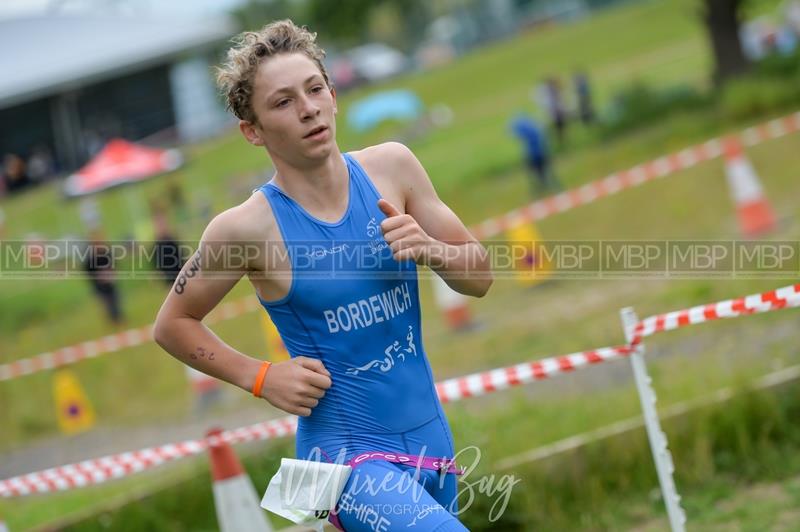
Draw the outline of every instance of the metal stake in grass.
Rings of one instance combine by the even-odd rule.
[[[648,374],[643,356],[645,351],[643,343],[639,343],[630,357],[635,382],[643,411],[645,425],[658,476],[663,499],[664,499],[672,532],[685,532],[686,515],[680,505],[680,497],[677,492],[673,477],[674,467],[666,436],[661,428],[655,404],[657,399],[651,384],[652,380]],[[626,339],[629,343],[633,340],[635,326],[638,322],[638,318],[632,307],[626,307],[620,311]]]

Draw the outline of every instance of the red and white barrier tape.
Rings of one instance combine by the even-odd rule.
[[[66,490],[100,483],[156,467],[165,463],[204,452],[209,445],[216,443],[213,438],[218,438],[232,444],[246,441],[263,440],[289,435],[295,433],[297,421],[295,417],[290,416],[224,432],[218,436],[205,439],[187,441],[99,458],[19,476],[0,481],[0,497],[12,497]]]
[[[117,352],[123,349],[148,343],[152,341],[153,324],[151,324],[66,347],[9,363],[0,365],[0,381],[8,380],[42,371],[69,365],[90,358],[109,353]],[[223,304],[219,307],[205,320],[207,324],[211,324],[236,317],[257,309],[260,305],[255,297],[247,297],[240,300]]]
[[[568,191],[529,204],[500,216],[488,219],[470,229],[477,239],[482,240],[493,237],[520,224],[532,222],[591,203],[605,196],[609,196],[652,180],[670,175],[721,155],[724,151],[720,139],[715,138],[703,143],[661,157],[626,170],[613,173],[605,177]],[[753,146],[800,130],[800,111],[742,131],[737,136],[745,146]]]
[[[544,379],[563,373],[570,372],[590,365],[604,362],[624,357],[632,353],[633,349],[627,346],[615,346],[548,358],[489,371],[446,380],[436,384],[437,394],[443,403],[457,401],[464,398],[475,397]]]
[[[611,174],[606,177],[511,211],[501,216],[491,218],[470,228],[473,234],[480,240],[493,237],[520,224],[541,220],[555,214],[594,202],[598,199],[693,166],[722,155],[722,142],[717,138],[656,159],[629,169]],[[152,324],[119,333],[0,365],[0,381],[9,380],[22,376],[71,364],[89,358],[149,342],[152,338]],[[751,146],[800,130],[800,112],[743,130],[738,136],[744,145]],[[241,300],[224,304],[208,319],[207,323],[231,319],[259,308],[259,302],[251,296]]]
[[[638,323],[635,328],[635,335],[631,345],[609,347],[554,357],[446,380],[436,384],[437,393],[443,404],[491,393],[628,356],[642,339],[655,333],[704,322],[800,306],[800,283],[768,292],[650,317]],[[0,481],[0,497],[10,497],[64,490],[99,483],[148,469],[169,461],[201,453],[207,448],[208,439],[185,441],[63,466]],[[291,434],[296,431],[296,418],[292,416],[224,432],[220,437],[230,443],[254,440],[265,440]]]
[[[639,322],[635,327],[631,345],[638,345],[644,338],[659,332],[672,330],[690,325],[726,318],[730,318],[800,306],[800,283],[767,292],[705,305],[700,305],[687,309],[651,316]]]
[[[207,448],[208,440],[202,439],[154,447],[135,452],[129,452],[45,470],[0,481],[0,497],[11,497],[65,490],[100,483],[149,469],[167,462],[201,453]],[[590,365],[624,357],[634,351],[628,346],[619,346],[554,357],[448,380],[436,384],[437,394],[444,403],[494,392],[576,370]],[[252,440],[265,440],[291,434],[296,431],[296,417],[291,416],[225,432],[220,437],[232,444]]]

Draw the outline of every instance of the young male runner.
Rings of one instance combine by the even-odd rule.
[[[423,348],[416,264],[430,266],[459,292],[481,297],[493,282],[485,250],[437,195],[426,173],[411,151],[399,143],[386,143],[347,154],[340,153],[335,138],[336,95],[322,63],[324,52],[315,44],[315,35],[284,20],[241,35],[217,77],[244,136],[251,145],[265,148],[277,170],[275,176],[247,200],[215,217],[204,232],[197,255],[186,264],[160,311],[155,326],[155,340],[172,355],[199,370],[259,395],[280,409],[300,416],[296,442],[297,458],[309,460],[317,449],[323,460],[353,460],[354,469],[338,505],[339,526],[347,530],[391,530],[417,526],[417,530],[465,530],[451,514],[457,505],[454,469],[439,459],[454,457],[452,437],[434,387],[434,380]],[[245,273],[276,326],[293,359],[269,366],[226,345],[200,322]],[[236,243],[265,244],[265,252],[238,265],[231,258]],[[414,490],[400,480],[403,475],[414,480]]]

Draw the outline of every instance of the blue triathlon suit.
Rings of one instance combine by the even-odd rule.
[[[436,393],[433,376],[422,343],[421,318],[415,262],[396,262],[379,226],[385,216],[376,205],[380,195],[367,174],[352,156],[343,154],[349,173],[349,200],[347,210],[339,221],[330,223],[315,218],[271,181],[259,188],[270,203],[292,264],[292,281],[288,294],[278,301],[262,301],[292,357],[303,356],[319,359],[331,374],[332,385],[309,416],[299,418],[296,442],[297,458],[342,461],[368,451],[396,452],[431,457],[454,457],[453,439]],[[339,518],[346,531],[407,529],[445,531],[466,529],[451,514],[457,511],[456,476],[382,461],[367,461],[354,468],[339,503]],[[412,476],[418,485],[412,489],[400,479]]]

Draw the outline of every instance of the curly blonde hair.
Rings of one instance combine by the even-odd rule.
[[[305,27],[300,27],[287,19],[269,23],[257,32],[243,32],[232,40],[236,44],[227,51],[227,61],[216,70],[217,84],[225,96],[228,108],[238,119],[257,124],[257,118],[251,104],[254,78],[260,64],[267,58],[284,53],[303,53],[316,63],[327,85],[331,86],[323,61],[326,52],[316,44],[316,33],[310,31]]]

